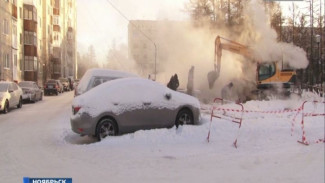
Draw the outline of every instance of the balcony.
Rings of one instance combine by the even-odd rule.
[[[60,64],[61,62],[60,58],[58,58],[52,57],[51,60],[51,62]]]
[[[12,17],[16,18],[17,20],[17,6],[13,4],[12,5]]]
[[[27,56],[32,56],[37,57],[37,47],[33,45],[24,45],[24,55]]]
[[[53,31],[60,32],[60,26],[58,25],[53,25]]]
[[[57,8],[53,8],[53,15],[60,15],[60,10]]]
[[[38,76],[37,71],[24,71],[24,80],[27,81],[37,81]]]
[[[35,32],[36,34],[37,30],[37,22],[36,22],[32,20],[26,20],[25,18],[24,23],[24,31]]]

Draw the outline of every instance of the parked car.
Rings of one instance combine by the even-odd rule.
[[[63,93],[64,91],[64,89],[63,85],[60,80],[55,80],[58,82],[59,88],[59,93]]]
[[[35,83],[37,82],[29,81],[23,81],[18,84],[21,88],[23,92],[23,93],[22,97],[24,101],[28,101],[33,102],[39,101],[43,99],[43,90]]]
[[[100,140],[108,136],[132,132],[142,129],[165,128],[187,124],[197,124],[200,116],[200,105],[198,100],[191,96],[172,90],[161,84],[147,79],[137,78],[125,78],[107,82],[96,87],[85,93],[74,98],[72,105],[72,115],[70,119],[72,130],[77,134],[95,136]]]
[[[78,85],[80,80],[79,79],[75,79],[73,85],[74,88],[77,88]]]
[[[66,91],[70,91],[71,90],[70,87],[69,80],[66,78],[59,78],[59,79],[63,86],[63,90]]]
[[[60,85],[58,81],[56,80],[50,79],[52,80],[49,80],[45,83],[44,88],[44,95],[48,95],[53,94],[58,95],[61,91]]]
[[[4,113],[8,113],[10,108],[14,107],[21,108],[22,106],[22,97],[23,93],[22,90],[16,83],[12,82],[0,81],[0,111],[2,111]]]
[[[81,78],[77,87],[75,90],[75,96],[76,96],[80,95],[97,86],[107,81],[113,80],[115,79],[133,77],[138,77],[137,75],[125,72],[107,69],[89,69],[89,71],[88,69],[82,78]]]

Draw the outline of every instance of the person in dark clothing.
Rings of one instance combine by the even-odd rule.
[[[177,74],[176,74],[172,76],[168,84],[167,83],[167,87],[175,91],[176,91],[179,86],[179,82]]]
[[[192,66],[189,71],[188,76],[187,90],[187,94],[192,95],[193,95],[194,83],[194,66]]]

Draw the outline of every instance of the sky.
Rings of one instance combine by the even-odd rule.
[[[187,0],[91,0],[93,1],[85,0],[77,0],[77,31],[78,51],[83,52],[92,44],[95,48],[97,60],[100,59],[105,59],[105,55],[112,46],[114,41],[117,46],[123,43],[127,44],[127,31],[128,21],[116,10],[108,3],[110,2],[130,20],[140,19],[155,20],[159,19],[180,20],[186,19],[187,15],[184,11],[184,3],[189,1]]]
[[[77,33],[78,51],[82,53],[86,51],[89,46],[93,45],[95,49],[97,61],[101,61],[105,60],[106,55],[109,49],[113,47],[113,45],[127,44],[127,30],[128,22],[126,18],[130,20],[142,19],[151,20],[162,20],[166,19],[171,20],[185,20],[190,18],[185,11],[185,3],[189,2],[189,0],[91,0],[77,0]],[[307,11],[308,5],[310,4],[304,1],[297,1],[281,2],[281,5],[285,16],[289,16],[291,10],[289,9],[293,2],[294,2],[300,11]],[[114,9],[110,3],[111,3],[124,15],[122,15],[115,9]]]

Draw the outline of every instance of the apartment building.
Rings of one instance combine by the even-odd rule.
[[[3,80],[19,81],[24,80],[37,81],[41,86],[48,78],[71,77],[76,78],[76,66],[77,62],[76,55],[76,5],[75,0],[0,0],[0,28],[1,32],[0,39],[0,79]]]
[[[13,80],[13,76],[12,67],[13,67],[12,60],[12,28],[11,30],[12,24],[12,19],[14,19],[15,14],[13,14],[13,4],[8,0],[1,0],[0,3],[0,62],[0,80]]]
[[[76,78],[76,68],[77,63],[76,54],[76,10],[76,4],[75,0],[54,0],[53,7],[53,16],[52,20],[53,26],[52,30],[51,46],[49,67],[48,68],[51,74],[50,78],[67,77],[71,77]]]

